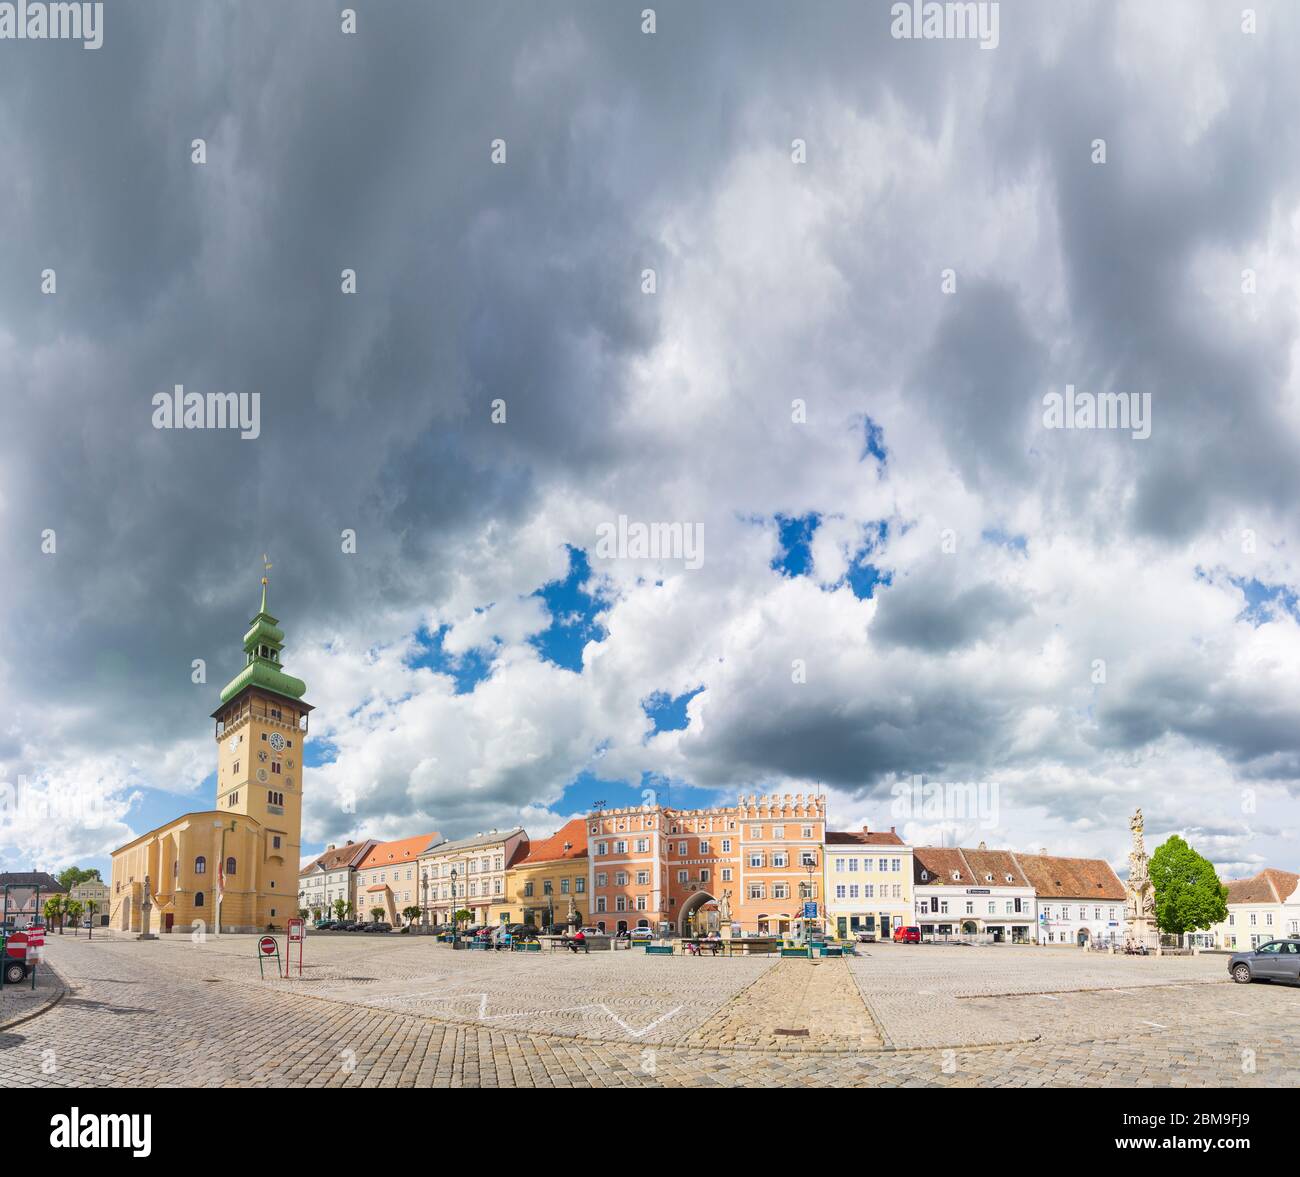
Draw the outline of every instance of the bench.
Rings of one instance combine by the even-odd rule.
[[[781,958],[795,957],[810,958],[810,951],[808,947],[785,947],[783,946],[780,951]]]
[[[560,951],[575,951],[580,950],[586,953],[590,953],[590,946],[585,939],[579,943],[567,938],[555,938],[550,941],[550,948],[551,952]]]
[[[843,957],[843,950],[841,946],[822,945],[820,948],[820,955],[824,957]]]
[[[645,947],[645,953],[648,955],[674,955],[674,946],[670,944],[657,945],[648,943]]]
[[[511,951],[522,952],[541,952],[541,946],[538,941],[514,941],[511,946]]]

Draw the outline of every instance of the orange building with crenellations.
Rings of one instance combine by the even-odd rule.
[[[825,828],[825,799],[817,795],[742,796],[734,806],[689,810],[650,806],[592,812],[586,819],[589,862],[590,924],[612,933],[644,925],[658,931],[667,923],[675,934],[703,933],[719,926],[724,895],[734,930],[740,934],[776,934],[792,932],[806,918],[819,927],[825,918],[822,857]]]

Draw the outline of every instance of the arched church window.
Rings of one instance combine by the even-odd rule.
[[[205,899],[204,892],[199,891],[195,893],[194,900],[194,906],[199,907],[204,906]]]
[[[232,876],[236,874],[236,858],[231,856],[226,859],[226,868],[225,872],[227,876]]]
[[[194,868],[196,874],[204,874],[206,871],[206,858],[203,856],[196,856]]]

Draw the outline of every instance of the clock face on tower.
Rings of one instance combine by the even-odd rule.
[[[268,753],[264,750],[259,750],[258,754],[258,758],[260,762],[265,762],[268,758]]]
[[[278,752],[284,749],[285,743],[284,737],[278,732],[271,734],[269,742],[273,750]]]

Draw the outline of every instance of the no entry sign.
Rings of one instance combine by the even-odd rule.
[[[270,935],[264,935],[257,942],[259,970],[259,975],[264,976],[264,967],[263,963],[265,959],[274,956],[276,960],[276,974],[280,973],[280,959],[277,939]]]

